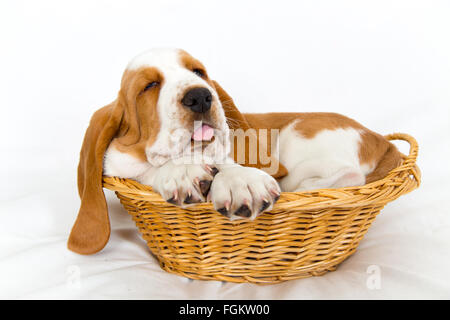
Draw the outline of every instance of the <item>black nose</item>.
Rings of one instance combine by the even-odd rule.
[[[194,112],[203,113],[207,112],[211,107],[212,97],[211,93],[208,89],[204,88],[193,88],[187,92],[181,101],[183,105],[189,108]]]

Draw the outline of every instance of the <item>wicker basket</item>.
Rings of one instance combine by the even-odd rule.
[[[166,202],[149,187],[127,179],[104,177],[104,187],[115,191],[122,204],[131,215],[151,251],[158,259],[162,268],[167,271],[194,279],[260,283],[275,283],[288,280],[320,275],[336,269],[337,265],[354,253],[360,241],[379,212],[387,203],[418,187],[420,183],[420,171],[416,164],[418,145],[414,138],[405,134],[393,134],[386,137],[390,140],[406,140],[410,145],[410,154],[404,157],[402,165],[392,171],[383,179],[363,186],[334,189],[324,189],[305,192],[284,192],[272,211],[263,214],[253,221],[239,220],[231,222],[213,209],[212,203],[205,203],[182,209]]]

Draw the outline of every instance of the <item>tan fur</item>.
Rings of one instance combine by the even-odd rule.
[[[225,115],[227,119],[228,126],[232,129],[240,129],[247,130],[251,128],[258,129],[261,128],[251,126],[244,115],[239,112],[232,99],[216,81],[213,81],[214,86],[218,94],[225,112]],[[267,138],[267,149],[263,153],[270,155],[270,163],[278,168],[277,172],[271,174],[274,178],[279,179],[287,175],[287,169],[269,152],[271,145],[271,140]],[[246,143],[245,148],[245,163],[240,163],[244,166],[255,167],[263,170],[270,165],[263,165],[259,156],[259,152],[258,152],[256,164],[251,164],[249,152],[249,143]],[[231,154],[236,162],[237,162],[238,154],[237,144],[235,144]],[[259,135],[257,133],[256,142]]]
[[[149,82],[158,81],[163,83],[164,79],[157,69],[153,68],[144,68],[137,71],[125,71],[122,81],[122,88],[119,94],[123,101],[127,101],[128,111],[124,116],[124,121],[116,137],[111,143],[119,152],[127,153],[143,161],[147,160],[145,152],[145,148],[152,145],[155,141],[160,128],[159,118],[157,114],[156,105],[159,94],[159,86],[145,92],[141,92]]]
[[[199,69],[204,73],[205,77],[202,77],[213,87],[212,82],[209,78],[207,74],[206,69],[202,63],[198,60],[191,56],[190,54],[183,50],[180,50],[179,57],[181,64],[187,69],[192,71],[195,69]]]
[[[401,164],[402,160],[402,155],[394,145],[388,142],[387,149],[384,141],[382,147],[374,148],[371,155],[372,157],[371,161],[377,164],[373,172],[372,172],[366,176],[366,183],[370,183],[379,180],[383,178],[393,169],[397,167]],[[370,146],[367,142],[363,145],[369,150]],[[361,149],[365,148],[361,146]],[[361,150],[360,153],[361,156]]]
[[[106,202],[102,187],[102,179],[103,157],[109,143],[116,133],[120,125],[123,114],[123,106],[116,102],[95,112],[91,120],[85,135],[80,155],[80,160],[78,168],[78,188],[81,201],[81,206],[76,220],[71,232],[68,242],[68,248],[71,250],[81,254],[92,254],[102,249],[106,244],[109,238],[110,232],[110,228]]]

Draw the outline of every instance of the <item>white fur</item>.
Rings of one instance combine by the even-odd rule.
[[[152,169],[150,163],[141,161],[138,159],[126,153],[119,152],[113,145],[110,145],[105,153],[104,160],[103,170],[103,174],[107,176],[118,176],[124,178],[129,178],[139,180],[142,175],[146,172]]]
[[[280,186],[283,191],[298,191],[316,189],[330,187],[337,187],[363,185],[365,182],[365,175],[374,169],[367,166],[361,166],[358,155],[361,138],[360,132],[353,128],[330,130],[324,130],[318,133],[314,137],[309,139],[302,136],[299,133],[294,127],[298,121],[295,121],[281,131],[279,142],[280,161],[290,173],[280,181]]]

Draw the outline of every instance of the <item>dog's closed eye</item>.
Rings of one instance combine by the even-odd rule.
[[[151,82],[148,84],[147,85],[143,90],[144,91],[145,91],[154,87],[158,86],[159,84],[159,82],[158,81],[155,81]]]
[[[198,76],[202,78],[203,78],[207,75],[205,73],[202,69],[196,68],[195,68],[191,71],[194,73]]]

